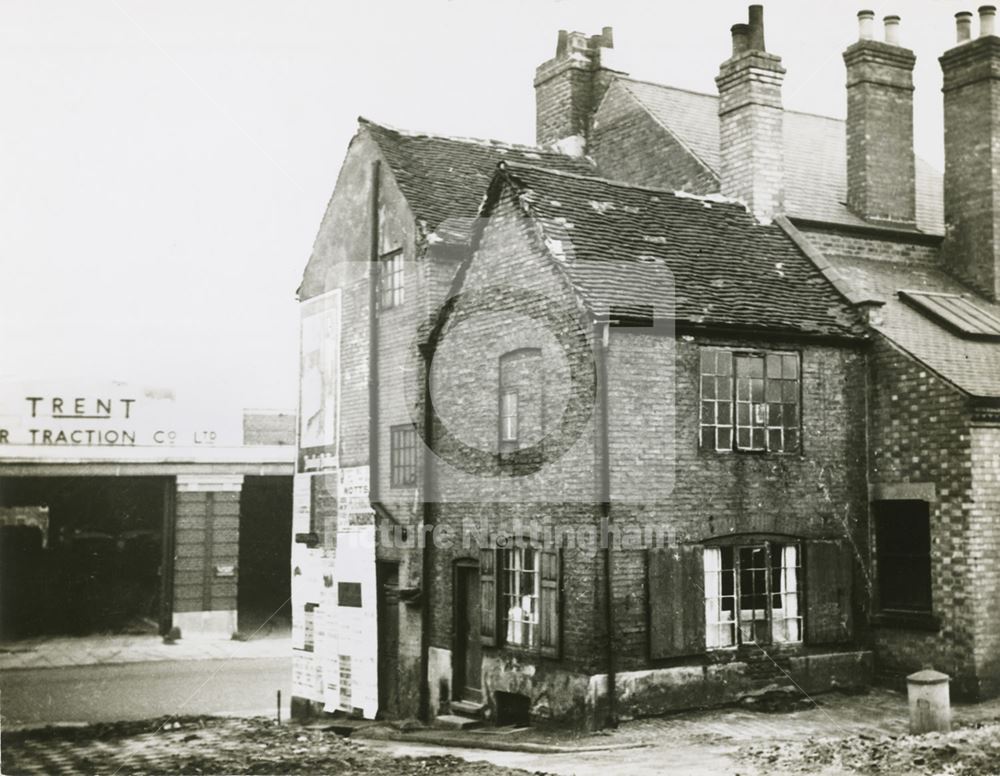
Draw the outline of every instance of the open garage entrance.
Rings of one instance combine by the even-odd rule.
[[[243,637],[260,636],[291,630],[290,569],[292,521],[292,478],[287,476],[244,476],[240,505],[239,548],[238,619],[239,632]]]
[[[48,508],[47,531],[44,525],[4,525],[0,530],[0,636],[4,640],[42,635],[112,633],[157,633],[163,583],[161,574],[164,526],[174,485],[172,477],[81,476],[0,477],[0,508]]]

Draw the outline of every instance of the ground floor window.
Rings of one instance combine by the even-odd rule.
[[[926,501],[910,500],[876,501],[875,510],[876,551],[879,599],[881,610],[929,613],[931,609],[931,587],[930,524],[929,505]]]
[[[532,545],[528,540],[519,540],[501,549],[485,548],[480,551],[479,581],[480,585],[481,642],[488,646],[508,646],[537,652],[546,657],[559,657],[562,626],[562,550]]]
[[[503,614],[505,629],[505,642],[510,645],[526,647],[538,647],[540,580],[537,551],[530,547],[516,547],[502,551],[503,567],[502,565],[504,600]]]
[[[745,643],[766,643],[797,642],[802,640],[801,573],[800,549],[798,544],[763,543],[759,544],[709,547],[704,548],[704,573],[706,644],[708,648],[727,647]]]

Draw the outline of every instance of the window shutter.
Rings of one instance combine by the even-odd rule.
[[[481,643],[486,646],[497,646],[497,617],[496,560],[497,552],[493,547],[480,549],[480,567],[479,572],[481,615]]]
[[[840,541],[824,540],[806,542],[805,568],[806,588],[805,630],[807,643],[817,644],[850,641],[852,633],[852,594],[853,560],[850,548]]]
[[[703,557],[704,548],[700,545],[682,545],[672,548],[652,549],[648,551],[648,577],[650,658],[655,659],[690,655],[703,652],[705,648],[705,609],[703,591],[704,580]]]
[[[540,617],[540,648],[542,656],[560,657],[561,609],[561,576],[562,554],[561,548],[554,550],[541,552]]]

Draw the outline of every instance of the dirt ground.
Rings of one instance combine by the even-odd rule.
[[[952,733],[915,736],[840,729],[836,737],[816,732],[822,721],[815,711],[795,714],[799,719],[813,715],[813,735],[789,737],[791,716],[781,713],[756,714],[757,723],[734,715],[747,712],[727,711],[728,729],[741,735],[742,741],[719,734],[727,729],[714,727],[708,718],[650,720],[627,725],[607,739],[633,739],[634,749],[546,754],[410,746],[402,742],[346,739],[319,727],[307,728],[262,718],[244,719],[201,717],[169,718],[140,722],[91,725],[77,728],[51,728],[3,733],[0,771],[5,774],[291,774],[372,774],[388,776],[511,776],[518,774],[690,773],[723,776],[782,776],[797,774],[880,776],[884,774],[935,774],[951,776],[1000,776],[1000,719],[961,722]],[[761,735],[773,719],[773,734]]]
[[[3,774],[115,774],[119,776],[146,774],[316,774],[398,776],[511,776],[528,773],[482,762],[469,762],[450,755],[426,757],[397,757],[325,731],[278,724],[268,719],[224,719],[199,717],[97,725],[75,728],[53,728],[2,734],[0,754]]]
[[[740,752],[745,761],[753,764],[764,774],[861,774],[874,776],[880,774],[936,774],[952,776],[988,776],[1000,774],[1000,723],[979,723],[944,734],[932,733],[919,736],[880,736],[858,735],[842,738],[814,740],[746,747]]]

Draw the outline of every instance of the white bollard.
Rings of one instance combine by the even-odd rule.
[[[907,676],[907,683],[910,721],[909,726],[910,734],[920,734],[930,732],[948,732],[951,728],[951,718],[949,685],[950,679],[948,675],[932,670],[923,670]]]

